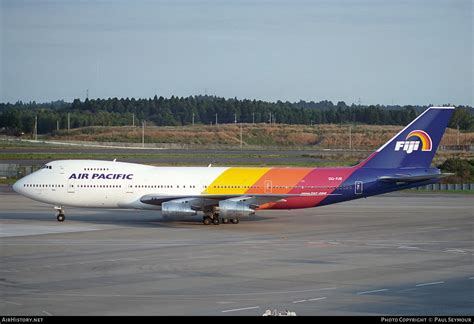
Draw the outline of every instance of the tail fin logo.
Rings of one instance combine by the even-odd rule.
[[[421,144],[421,151],[432,151],[432,141],[430,136],[425,132],[421,130],[414,130],[408,134],[405,141],[397,141],[395,147],[395,151],[399,151],[402,150],[409,154],[420,149],[420,142]]]

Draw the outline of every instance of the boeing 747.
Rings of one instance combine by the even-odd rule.
[[[200,211],[204,224],[239,223],[239,219],[249,216],[262,209],[289,209],[312,208],[434,183],[444,176],[439,169],[431,167],[432,160],[453,112],[454,107],[429,107],[407,126],[363,161],[353,167],[325,168],[254,167],[159,167],[123,162],[95,160],[60,160],[47,163],[40,169],[18,180],[12,187],[16,192],[34,200],[53,205],[57,212],[57,221],[65,221],[65,207],[140,209],[161,210],[162,217],[180,217],[197,215]]]

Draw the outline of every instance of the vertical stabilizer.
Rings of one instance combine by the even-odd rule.
[[[430,107],[421,114],[407,126],[359,165],[364,168],[410,168],[414,167],[425,168],[429,167],[454,110],[454,107]]]

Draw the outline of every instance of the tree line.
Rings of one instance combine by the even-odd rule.
[[[228,99],[214,96],[164,97],[155,95],[154,98],[142,99],[129,98],[87,99],[83,101],[76,99],[72,102],[57,101],[48,103],[40,103],[32,102],[0,103],[0,128],[4,134],[32,133],[37,115],[38,134],[52,133],[58,129],[66,129],[69,123],[70,128],[93,126],[119,126],[132,125],[132,119],[137,126],[142,121],[159,126],[174,126],[196,124],[221,124],[238,122],[247,123],[317,124],[346,124],[350,123],[380,125],[406,125],[429,106],[418,106],[348,105],[342,101],[335,104],[330,101],[311,102],[301,101],[292,103],[287,101],[268,102],[259,100],[239,99]],[[472,107],[461,106],[456,109],[449,127],[458,127],[462,130],[474,130],[474,113]]]

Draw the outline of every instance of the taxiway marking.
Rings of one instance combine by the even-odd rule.
[[[323,300],[327,298],[328,297],[320,297],[316,298],[308,299],[293,301],[292,303],[301,303],[310,301],[314,301]]]
[[[21,306],[22,304],[14,302],[9,301],[5,301],[5,303],[16,305]]]
[[[419,287],[431,285],[442,284],[445,282],[443,281],[440,281],[436,282],[431,282],[427,283],[417,284],[416,287]]]
[[[232,312],[246,310],[255,309],[260,308],[260,306],[254,306],[250,307],[246,307],[244,308],[232,309],[220,311],[223,313],[230,312]]]
[[[379,289],[377,290],[365,291],[361,292],[357,292],[357,295],[360,295],[373,293],[386,291],[389,289]]]

